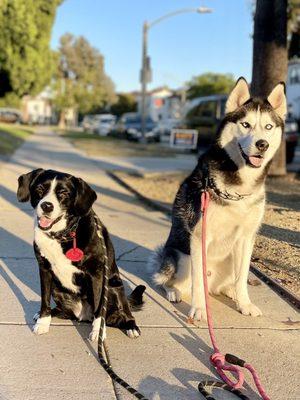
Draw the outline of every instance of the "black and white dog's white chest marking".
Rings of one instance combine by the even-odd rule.
[[[61,244],[56,240],[49,237],[42,231],[37,227],[35,229],[35,241],[43,257],[45,257],[49,261],[52,270],[54,274],[60,282],[62,286],[71,291],[78,294],[79,287],[74,284],[74,274],[82,273],[82,271],[72,264],[72,263],[65,255],[62,248]]]

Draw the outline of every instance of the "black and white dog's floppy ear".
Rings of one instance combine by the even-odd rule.
[[[72,179],[76,190],[76,195],[74,203],[74,210],[76,214],[77,215],[82,216],[87,214],[96,200],[97,199],[97,195],[95,191],[83,180],[80,178],[73,177]]]
[[[38,176],[44,171],[41,167],[38,169],[34,170],[26,174],[21,175],[18,179],[18,183],[17,198],[19,202],[25,202],[29,201],[30,197],[30,186],[32,183],[36,178]]]

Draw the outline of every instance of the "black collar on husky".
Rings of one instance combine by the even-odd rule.
[[[242,195],[236,192],[233,194],[228,193],[227,191],[223,192],[218,188],[216,184],[214,179],[210,176],[208,164],[204,164],[203,167],[203,187],[202,191],[205,191],[209,189],[213,190],[216,195],[223,199],[227,200],[238,201],[243,199],[247,196],[251,195],[249,194],[242,194]]]
[[[73,238],[70,234],[71,232],[76,231],[77,228],[81,217],[72,217],[69,222],[67,227],[63,230],[57,232],[53,232],[47,233],[45,232],[48,237],[52,239],[55,239],[61,242],[67,242],[73,240]]]

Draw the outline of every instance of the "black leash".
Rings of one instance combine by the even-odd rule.
[[[95,221],[97,228],[97,234],[100,240],[101,245],[104,257],[104,272],[102,293],[101,300],[100,323],[98,343],[98,353],[99,361],[104,370],[108,373],[112,380],[116,382],[123,387],[130,393],[137,398],[141,400],[149,400],[130,385],[118,375],[115,373],[110,364],[108,364],[106,360],[104,355],[105,345],[105,320],[107,309],[108,294],[109,272],[107,251],[104,238],[102,234],[102,230],[100,222],[97,216],[95,214]]]

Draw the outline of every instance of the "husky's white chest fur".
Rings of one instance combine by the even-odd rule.
[[[237,240],[241,237],[254,237],[261,223],[264,212],[264,206],[265,202],[263,196],[255,196],[255,198],[245,198],[238,201],[231,202],[226,206],[220,205],[212,201],[210,203],[207,213],[207,236],[208,256],[213,258],[217,257],[221,259],[227,256],[231,251]],[[200,220],[196,227],[195,233],[197,234],[201,231],[202,222]]]
[[[34,238],[35,242],[39,248],[42,255],[44,257],[48,260],[52,270],[55,275],[62,285],[64,287],[72,292],[77,293],[79,289],[74,283],[73,279],[75,273],[82,273],[82,271],[72,264],[72,263],[65,255],[62,250],[61,244],[57,241],[52,239],[46,234],[37,227],[35,227],[34,234]]]

